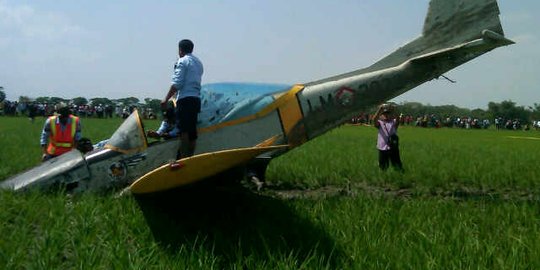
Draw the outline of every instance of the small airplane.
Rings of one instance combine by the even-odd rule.
[[[142,121],[136,111],[127,118],[103,147],[84,154],[74,150],[0,183],[0,187],[14,190],[51,189],[58,186],[74,192],[111,190],[129,187],[133,193],[151,193],[195,182],[220,173],[234,167],[261,162],[263,171],[270,160],[346,122],[359,112],[393,98],[425,82],[443,76],[446,72],[494,49],[515,43],[505,37],[499,18],[499,8],[496,0],[431,0],[421,36],[417,38],[366,68],[304,84],[289,85],[240,83],[204,84],[201,95],[202,107],[198,122],[199,136],[195,155],[175,162],[179,140],[168,140],[148,143]]]

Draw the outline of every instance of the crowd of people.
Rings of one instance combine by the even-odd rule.
[[[481,119],[470,117],[456,117],[454,116],[440,117],[433,114],[419,116],[405,115],[401,114],[399,118],[400,125],[428,128],[438,128],[445,127],[452,128],[475,129],[487,129],[494,125],[497,130],[532,130],[530,129],[540,130],[540,120],[532,121],[529,123],[522,123],[522,121],[518,119],[506,119],[502,117],[497,117],[492,121],[489,119]],[[365,113],[361,113],[351,119],[350,123],[355,124],[373,125],[374,124],[372,120],[373,115]]]
[[[157,117],[153,109],[145,106],[137,105],[128,106],[119,104],[115,105],[92,104],[88,105],[78,105],[71,103],[69,105],[72,114],[81,117],[109,118],[118,117],[127,118],[132,113],[134,109],[138,109],[144,119],[156,119]],[[28,116],[31,120],[39,116],[44,117],[48,117],[54,114],[59,103],[22,102],[5,100],[0,111],[0,114],[11,116]]]

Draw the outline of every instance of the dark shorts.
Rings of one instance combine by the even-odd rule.
[[[196,97],[186,97],[177,101],[177,108],[176,113],[177,125],[180,133],[189,133],[189,140],[196,140],[198,136],[197,135],[197,127],[198,113],[200,112],[201,106],[200,98]]]

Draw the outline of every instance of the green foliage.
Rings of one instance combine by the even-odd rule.
[[[4,88],[0,86],[0,102],[3,102],[5,100],[6,96],[5,92],[3,90]]]
[[[62,102],[67,103],[69,102],[69,99],[67,99],[59,97],[38,97],[34,100],[38,103],[59,104],[58,103]],[[28,97],[24,97],[24,99],[29,101],[29,99]],[[22,96],[18,99],[21,100]]]
[[[440,106],[424,105],[418,102],[406,102],[398,105],[398,111],[406,115],[418,116],[429,115],[435,114],[441,117],[456,116],[454,117],[471,116],[471,110],[463,108],[460,108],[454,105],[444,105]]]
[[[268,181],[276,185],[284,185],[314,189],[330,185],[341,185],[345,182],[375,184],[379,186],[398,188],[405,183],[412,183],[416,192],[428,193],[441,191],[459,191],[460,189],[485,190],[493,189],[501,191],[507,189],[522,191],[539,189],[540,185],[533,180],[540,178],[540,171],[532,169],[531,164],[540,163],[540,156],[534,154],[533,149],[539,149],[540,132],[511,131],[448,129],[427,129],[403,126],[399,128],[401,154],[406,172],[401,174],[392,170],[383,173],[377,168],[378,153],[375,147],[377,135],[377,131],[374,127],[345,126],[331,131],[327,135],[315,138],[301,147],[294,149],[285,155],[274,159],[267,172]]]
[[[481,109],[473,109],[472,111],[471,109],[471,114],[470,114],[472,118],[481,119],[494,119],[489,112]]]
[[[72,99],[73,104],[78,105],[76,106],[86,105],[88,104],[88,100],[86,98],[82,97],[77,97]]]
[[[532,119],[537,121],[540,120],[540,103],[534,103],[534,106],[530,109],[532,110],[531,117]]]
[[[67,104],[69,101],[70,100],[58,97],[50,97],[49,99],[49,103],[53,104],[57,104],[61,102],[63,102]]]
[[[38,97],[34,100],[38,103],[49,103],[49,97]],[[19,99],[21,99],[20,97]]]
[[[540,198],[540,172],[535,167],[540,161],[538,132],[480,130],[400,128],[401,153],[406,172],[402,174],[392,170],[383,173],[377,168],[376,129],[362,126],[343,126],[315,139],[272,161],[267,172],[268,190],[261,193],[208,181],[186,188],[144,197],[126,196],[117,198],[112,194],[86,194],[78,195],[0,192],[0,269],[320,269],[538,269],[540,265],[539,251],[540,215],[538,209]],[[44,118],[39,118],[33,124],[25,118],[0,117],[0,180],[39,163],[39,147],[37,142]],[[107,138],[120,123],[121,119],[85,119],[83,123],[83,134],[95,141]],[[159,125],[159,121],[145,121],[145,126],[152,128]]]
[[[522,121],[528,121],[531,117],[530,112],[526,110],[523,106],[516,106],[516,103],[509,100],[499,103],[493,102],[489,102],[488,106],[488,110],[490,114],[494,117],[502,117],[505,119],[518,119]]]
[[[454,105],[446,105],[438,106],[424,105],[418,102],[406,102],[398,105],[398,110],[405,115],[419,116],[428,115],[435,115],[439,117],[470,117],[478,119],[493,119],[497,117],[502,117],[505,119],[520,119],[522,122],[531,120],[540,116],[540,104],[535,104],[534,109],[532,106],[529,111],[523,106],[516,106],[516,103],[508,100],[500,103],[492,102],[488,102],[488,109],[484,110],[479,108],[471,110],[464,108],[460,108]]]
[[[18,102],[19,101],[21,103],[26,103],[31,101],[30,97],[26,96],[19,96]]]
[[[90,103],[94,106],[101,104],[105,106],[106,105],[114,105],[113,101],[109,100],[111,99],[100,97],[95,97],[97,98],[92,98],[90,99]]]
[[[129,97],[125,98],[118,99],[115,101],[125,106],[131,106],[136,105],[139,101],[139,99],[135,97]]]
[[[155,112],[159,112],[161,109],[161,100],[157,99],[146,98],[144,99],[145,103],[145,106],[152,109]]]

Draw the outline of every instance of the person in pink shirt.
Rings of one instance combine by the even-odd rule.
[[[399,147],[399,139],[397,135],[397,130],[399,126],[400,120],[396,118],[396,109],[394,105],[386,104],[381,104],[373,118],[374,126],[378,129],[377,148],[379,152],[379,166],[381,170],[386,170],[389,166],[390,161],[393,167],[403,173],[403,166],[400,158]]]

